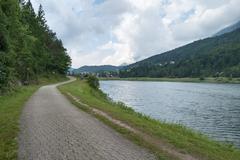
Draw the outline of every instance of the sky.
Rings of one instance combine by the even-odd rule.
[[[62,40],[64,45],[72,59],[72,67],[77,68],[84,65],[101,65],[105,64],[116,65],[129,64],[143,59],[178,47],[191,42],[208,37],[212,35],[221,29],[240,20],[240,0],[31,0],[36,11],[38,10],[38,6],[42,4],[45,14],[47,22],[50,27],[57,35]]]

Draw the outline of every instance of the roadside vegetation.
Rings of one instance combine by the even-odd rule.
[[[19,120],[21,112],[23,108],[24,104],[29,98],[40,86],[61,81],[63,81],[67,80],[67,78],[63,76],[56,75],[54,76],[47,76],[39,78],[38,82],[39,84],[24,86],[20,86],[22,87],[15,88],[15,90],[6,94],[2,96],[0,96],[0,160],[13,160],[17,159],[17,148],[18,150],[17,138],[19,130]]]
[[[203,83],[232,83],[239,84],[240,82],[240,78],[236,78],[220,77],[209,77],[191,78],[159,78],[141,77],[133,77],[131,78],[100,78],[100,80],[115,80],[132,81],[158,81],[175,82],[186,82]]]
[[[51,30],[47,24],[44,11],[41,5],[40,5],[37,13],[36,14],[30,0],[27,1],[23,0],[0,0],[0,95],[2,95],[9,91],[13,90],[20,84],[28,85],[36,82],[41,75],[51,74],[49,75],[58,74],[64,74],[67,72],[68,68],[71,63],[71,60],[63,46],[62,42],[56,35],[56,33]]]
[[[144,146],[148,148],[152,151],[157,155],[159,159],[163,159],[167,160],[172,159],[179,159],[170,155],[172,154],[167,153],[163,150],[154,146],[154,143],[160,142],[169,147],[182,153],[188,154],[201,160],[239,160],[240,154],[240,150],[231,145],[225,144],[211,140],[207,137],[199,133],[197,133],[183,126],[175,124],[171,124],[152,119],[149,117],[142,114],[136,112],[122,103],[118,102],[114,102],[105,94],[101,90],[91,87],[90,86],[87,80],[79,80],[59,87],[60,91],[68,97],[72,102],[74,104],[85,111],[90,112],[88,108],[80,103],[76,103],[72,97],[68,96],[70,94],[80,99],[82,103],[86,104],[92,108],[95,108],[102,111],[117,120],[119,120],[135,129],[136,129],[149,136],[156,140],[155,142],[148,142],[144,141],[142,137],[136,135],[130,131],[114,124],[100,115],[95,115],[96,117],[112,127],[136,143]]]
[[[56,33],[50,29],[46,22],[44,10],[40,4],[37,14],[34,10],[30,0],[27,1],[23,0],[0,0],[0,159],[3,160],[16,159],[17,153],[17,134],[19,130],[18,125],[19,118],[23,105],[27,100],[41,85],[58,82],[67,79],[62,76],[65,75],[71,63],[71,60],[67,53],[65,48],[64,48],[61,40],[57,38]]]

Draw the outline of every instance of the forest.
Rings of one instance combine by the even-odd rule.
[[[26,1],[22,0],[0,0],[0,95],[8,91],[13,89],[20,84],[23,85],[27,85],[32,83],[37,82],[38,78],[43,75],[62,74],[66,74],[68,69],[71,64],[71,60],[65,49],[61,40],[57,38],[56,33],[52,31],[49,27],[45,18],[45,14],[42,6],[40,5],[38,10],[39,11],[35,12],[30,0]]]
[[[240,29],[235,30],[235,31],[218,36],[208,38],[201,40],[199,40],[179,48],[160,54],[151,57],[141,61],[135,63],[125,67],[124,69],[120,71],[120,77],[176,77],[180,78],[185,77],[229,77],[240,77]]]

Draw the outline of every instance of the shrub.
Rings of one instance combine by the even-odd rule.
[[[198,78],[202,81],[206,79],[203,77]]]
[[[89,75],[87,79],[88,84],[93,88],[96,89],[100,88],[99,87],[99,81],[97,77],[93,75]]]

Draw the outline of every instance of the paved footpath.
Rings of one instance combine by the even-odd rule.
[[[153,155],[144,149],[134,144],[109,127],[90,115],[78,109],[74,106],[57,90],[56,86],[61,84],[61,83],[54,85],[50,85],[42,87],[32,96],[26,104],[21,116],[20,123],[19,145],[18,158],[20,160],[146,160],[152,160],[156,158]]]

